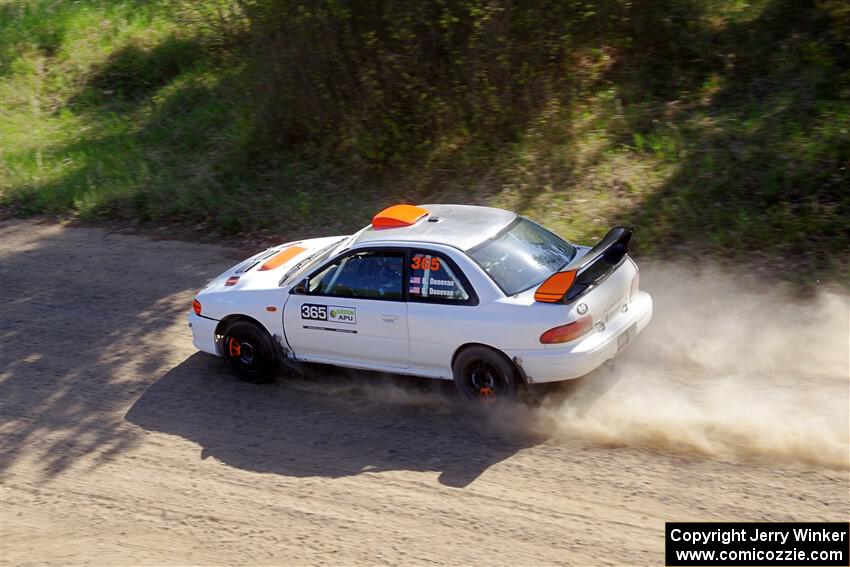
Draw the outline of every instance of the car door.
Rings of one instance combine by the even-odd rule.
[[[377,369],[386,368],[409,368],[408,320],[404,286],[406,253],[399,249],[359,249],[347,253],[329,262],[311,274],[303,286],[297,286],[287,302],[284,311],[284,326],[286,338],[297,359],[302,360]]]
[[[409,276],[406,280],[408,288],[408,308],[411,366],[416,372],[434,377],[450,378],[451,359],[458,346],[468,341],[469,324],[477,324],[476,319],[480,314],[474,309],[479,300],[474,290],[458,265],[445,254],[424,248],[410,250]]]

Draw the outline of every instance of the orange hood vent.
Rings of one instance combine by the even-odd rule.
[[[264,271],[276,269],[307,249],[299,246],[291,246],[283,249],[269,259],[260,267],[258,271]]]

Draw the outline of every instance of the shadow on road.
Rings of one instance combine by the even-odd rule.
[[[143,388],[174,364],[176,347],[190,339],[184,320],[193,292],[232,262],[220,247],[152,240],[91,228],[69,228],[56,222],[0,221],[0,349],[0,425],[2,429],[0,468],[4,474],[21,461],[32,460],[40,480],[50,479],[77,465],[98,466],[116,458],[142,441],[138,431],[126,426],[121,417]]]
[[[397,378],[359,372],[354,375],[338,370],[323,372],[313,377],[282,377],[277,384],[258,386],[242,383],[234,378],[221,360],[198,352],[168,372],[151,386],[129,410],[125,419],[147,430],[180,436],[202,446],[201,458],[213,457],[240,469],[301,477],[315,476],[333,478],[391,470],[440,471],[439,482],[455,488],[468,485],[491,466],[540,441],[526,434],[510,432],[498,422],[498,413],[487,416],[463,407],[441,392],[440,384],[408,378]]]

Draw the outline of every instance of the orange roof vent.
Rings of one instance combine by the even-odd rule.
[[[374,216],[371,224],[373,229],[379,230],[380,229],[397,228],[411,226],[429,214],[428,210],[420,207],[409,205],[394,205],[383,210]]]

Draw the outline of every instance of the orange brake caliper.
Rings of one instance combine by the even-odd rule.
[[[480,395],[483,397],[491,397],[494,395],[493,390],[489,387],[483,387],[478,391],[480,391]]]
[[[241,355],[241,346],[239,342],[234,338],[230,338],[228,342],[228,351],[230,356],[237,357]]]

